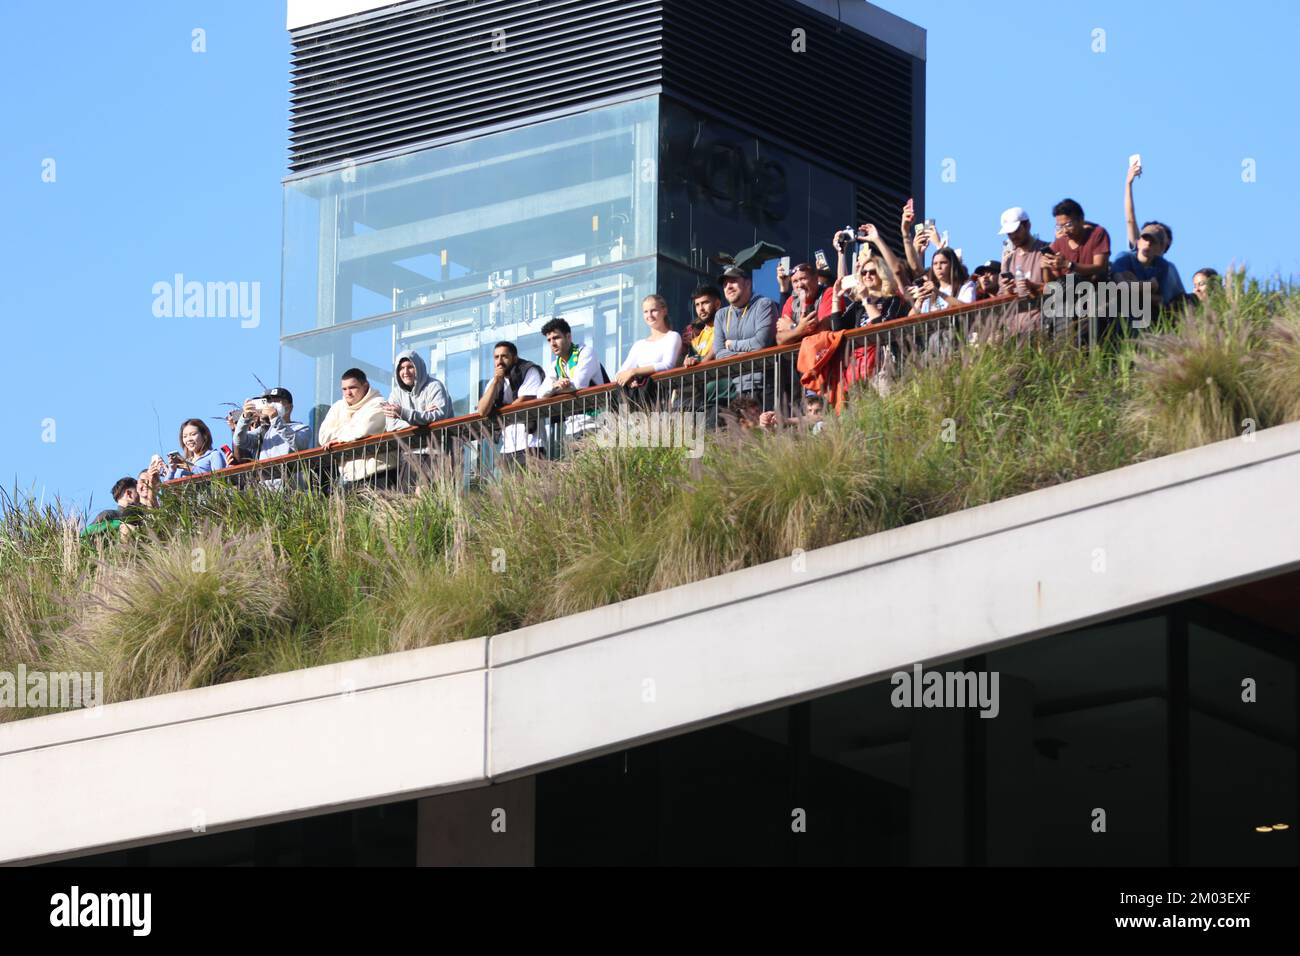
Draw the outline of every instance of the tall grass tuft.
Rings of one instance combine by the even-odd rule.
[[[102,547],[80,540],[78,523],[57,500],[46,504],[25,491],[0,489],[0,669],[12,671],[18,663],[39,664],[55,638],[68,626],[69,608],[83,578],[103,557]]]
[[[1147,336],[1136,352],[1134,367],[1134,389],[1127,403],[1126,422],[1154,454],[1166,454],[1233,437],[1260,420],[1259,382],[1260,322],[1236,310],[1210,307],[1188,313],[1177,328]]]
[[[870,443],[860,434],[832,423],[820,435],[794,428],[778,433],[720,434],[705,447],[699,476],[685,486],[682,505],[667,515],[658,532],[662,541],[652,580],[655,589],[679,585],[879,530],[884,497],[878,484],[879,472]]]
[[[117,561],[106,565],[83,600],[76,619],[67,635],[69,657],[81,658],[84,670],[104,670],[107,699],[123,700],[205,685],[231,678],[238,670],[238,659],[252,643],[286,625],[288,600],[287,566],[264,531],[224,537],[215,526],[162,539],[154,537],[141,540]]]
[[[1300,308],[1293,307],[1272,320],[1265,333],[1265,345],[1258,358],[1258,370],[1261,405],[1270,425],[1300,420]]]

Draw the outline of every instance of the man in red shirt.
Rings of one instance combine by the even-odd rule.
[[[1083,209],[1076,201],[1066,198],[1053,207],[1057,237],[1051,246],[1052,254],[1044,257],[1044,264],[1056,278],[1073,273],[1078,279],[1103,280],[1108,276],[1110,255],[1110,239],[1106,230],[1099,225],[1085,221]]]
[[[785,345],[795,343],[806,336],[829,328],[828,319],[833,310],[831,289],[821,290],[817,270],[810,263],[800,263],[792,272],[790,278],[795,293],[786,301],[776,327],[776,345]],[[795,313],[796,303],[799,307],[799,313]]]

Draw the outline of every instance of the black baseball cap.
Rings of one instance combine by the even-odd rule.
[[[751,276],[749,272],[734,265],[724,269],[720,275],[720,280],[725,280],[729,278],[738,279],[749,279]]]
[[[999,261],[995,260],[988,260],[975,268],[971,275],[977,275],[986,272],[991,272],[998,273],[1001,269],[1001,265]]]
[[[263,397],[266,401],[281,401],[289,405],[293,405],[293,399],[289,390],[282,387],[275,387],[268,390]]]

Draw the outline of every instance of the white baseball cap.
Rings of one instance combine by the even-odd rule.
[[[1019,207],[1012,207],[1001,213],[1001,227],[998,233],[1006,235],[1012,233],[1018,228],[1020,223],[1029,221],[1029,216],[1023,208]]]

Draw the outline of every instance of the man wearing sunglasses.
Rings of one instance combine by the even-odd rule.
[[[1172,241],[1171,230],[1162,223],[1151,221],[1142,226],[1136,246],[1136,250],[1123,253],[1110,264],[1112,278],[1121,281],[1141,281],[1153,283],[1153,292],[1158,295],[1163,306],[1184,299],[1185,292],[1178,269],[1163,256]]]
[[[1138,230],[1133,193],[1134,181],[1142,175],[1141,157],[1135,157],[1127,172],[1125,190],[1125,217],[1130,250],[1117,257],[1111,264],[1112,279],[1123,281],[1150,281],[1163,306],[1184,297],[1185,291],[1177,269],[1165,257],[1172,243],[1172,228],[1158,221],[1148,221]]]
[[[794,294],[786,301],[776,325],[775,341],[777,345],[791,344],[817,331],[828,329],[827,321],[832,310],[832,292],[829,288],[822,292],[820,285],[820,277],[815,267],[809,263],[801,263],[795,267],[790,276]]]

